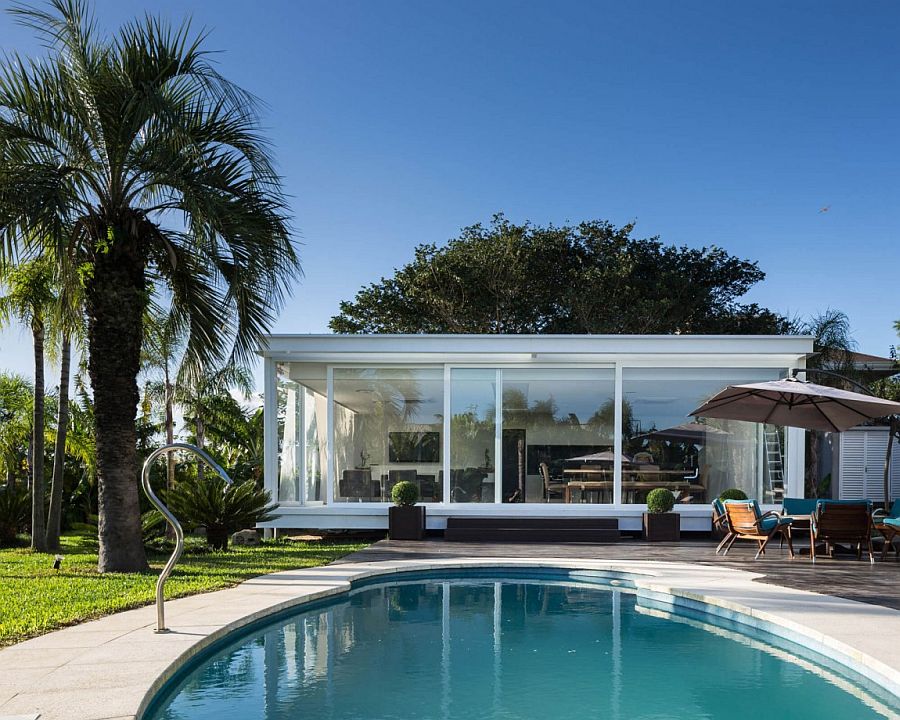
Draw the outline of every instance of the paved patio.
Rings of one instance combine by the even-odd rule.
[[[884,563],[880,559],[880,549],[876,548],[876,562],[872,566],[866,557],[860,562],[854,554],[836,554],[834,559],[818,556],[815,565],[810,562],[808,547],[795,539],[796,558],[790,561],[786,547],[780,551],[776,543],[758,562],[753,559],[756,551],[755,543],[738,542],[724,558],[714,552],[716,543],[706,540],[688,540],[677,543],[646,543],[641,540],[627,539],[612,545],[448,542],[436,539],[420,542],[380,541],[363,550],[336,561],[357,563],[408,560],[449,559],[467,557],[555,558],[671,562],[730,568],[765,574],[756,581],[812,592],[826,593],[840,597],[900,610],[900,564],[892,553]]]
[[[346,592],[354,580],[395,571],[494,566],[585,568],[622,573],[633,581],[638,591],[672,596],[674,603],[702,604],[723,617],[739,616],[750,626],[779,627],[779,632],[854,668],[900,695],[900,659],[883,651],[900,641],[900,609],[895,596],[900,565],[892,560],[872,566],[848,556],[811,565],[808,559],[787,560],[775,548],[768,559],[754,563],[749,546],[723,560],[715,557],[710,542],[684,542],[667,546],[626,540],[616,545],[485,545],[431,540],[417,543],[381,542],[331,565],[263,576],[225,590],[167,602],[167,616],[172,633],[154,634],[155,609],[151,606],[121,613],[45,635],[0,651],[0,720],[11,717],[47,720],[138,720],[151,697],[176,670],[206,646],[251,622],[314,599]],[[805,590],[830,591],[832,595],[810,593]]]

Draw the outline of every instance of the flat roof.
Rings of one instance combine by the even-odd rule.
[[[265,337],[265,345],[257,351],[260,355],[283,361],[349,361],[352,356],[371,361],[415,361],[449,359],[469,359],[473,356],[490,355],[495,358],[510,361],[571,360],[598,361],[624,355],[775,356],[796,361],[804,359],[813,352],[813,337],[806,335],[586,335],[417,334],[270,334]]]

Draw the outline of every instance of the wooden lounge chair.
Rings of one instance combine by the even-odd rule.
[[[566,482],[555,481],[551,478],[548,464],[544,462],[540,462],[539,469],[543,484],[545,501],[549,503],[553,494],[563,498],[566,488]]]
[[[713,514],[712,519],[712,523],[713,529],[725,534],[715,550],[715,554],[719,553],[725,545],[732,537],[732,533],[728,525],[726,512],[722,500],[716,498],[712,503]]]
[[[857,544],[857,558],[861,559],[863,546],[867,546],[870,562],[874,564],[874,556],[871,538],[872,524],[870,501],[818,500],[811,522],[813,539],[812,561],[816,558],[815,546],[816,542],[824,542],[829,555],[833,557],[833,545],[839,543]]]
[[[791,519],[770,511],[763,514],[755,500],[725,500],[724,505],[727,523],[732,535],[724,549],[723,556],[727,554],[735,542],[739,539],[749,540],[757,542],[759,546],[755,559],[759,559],[772,537],[777,534],[787,540],[791,559],[795,558],[794,554],[790,532]]]
[[[896,499],[890,510],[878,509],[872,512],[872,517],[873,529],[881,534],[884,539],[882,554],[882,560],[886,559],[887,554],[890,549],[894,549],[895,553],[895,559],[900,558],[900,552],[893,545],[894,538],[900,535],[900,499]]]

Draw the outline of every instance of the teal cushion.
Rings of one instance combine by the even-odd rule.
[[[818,499],[796,498],[791,498],[785,497],[783,500],[783,513],[786,515],[810,515],[814,513]]]
[[[900,518],[894,517],[887,517],[880,521],[884,524],[900,529]]]
[[[817,500],[816,509],[818,513],[827,512],[828,506],[847,505],[865,505],[871,513],[872,500],[832,500]]]
[[[768,533],[777,526],[781,526],[788,525],[792,522],[792,518],[788,517],[767,516],[761,520],[761,527],[764,532]]]

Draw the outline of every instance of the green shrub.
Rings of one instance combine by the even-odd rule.
[[[671,491],[665,488],[656,488],[648,493],[647,498],[647,508],[649,513],[667,513],[673,509],[675,502],[675,496]]]
[[[391,494],[393,502],[398,506],[410,506],[415,505],[419,498],[419,489],[417,485],[409,481],[402,481],[394,485]]]
[[[6,486],[0,488],[0,545],[10,545],[15,543],[17,532],[26,530],[30,521],[31,509],[31,499],[27,489],[22,486]]]
[[[212,477],[201,481],[183,481],[165,495],[164,501],[187,532],[201,526],[206,529],[208,544],[214,548],[223,550],[227,549],[228,538],[232,533],[242,529],[254,527],[257,523],[271,520],[278,505],[272,503],[269,493],[258,488],[253,481],[229,485],[220,477]]]
[[[719,500],[723,501],[728,500],[747,500],[748,498],[745,492],[737,488],[728,488],[719,495]]]

